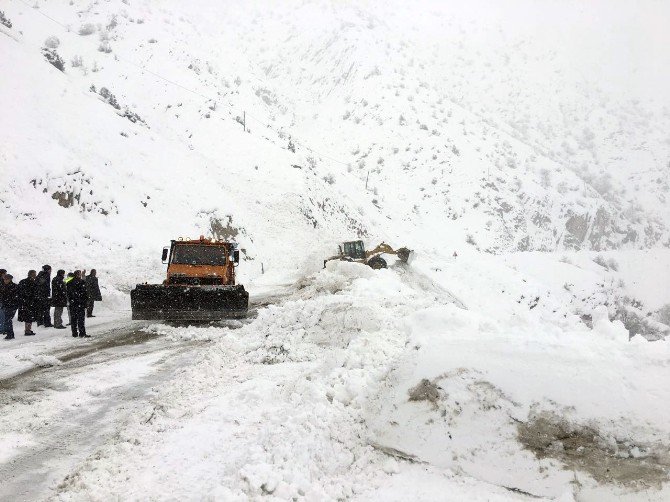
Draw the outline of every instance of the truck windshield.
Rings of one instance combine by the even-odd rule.
[[[202,265],[214,265],[223,266],[226,262],[226,252],[224,246],[210,246],[188,245],[176,245],[171,263],[179,264]]]

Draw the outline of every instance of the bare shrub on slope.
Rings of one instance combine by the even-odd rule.
[[[64,60],[59,56],[55,49],[50,49],[45,47],[41,50],[46,60],[55,67],[62,72],[64,72],[65,66]]]

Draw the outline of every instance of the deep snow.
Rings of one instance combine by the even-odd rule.
[[[32,369],[43,378],[39,406],[13,401],[1,409],[0,465],[37,457],[49,431],[42,420],[76,422],[88,404],[112,413],[104,435],[85,429],[82,451],[49,457],[55,469],[34,495],[59,500],[221,499],[512,500],[537,496],[563,500],[668,499],[669,351],[667,342],[670,269],[668,238],[668,75],[656,63],[665,48],[664,5],[564,2],[548,6],[519,0],[502,7],[492,3],[272,1],[234,2],[7,0],[1,7],[14,26],[0,26],[0,97],[0,264],[20,279],[29,268],[98,268],[104,299],[91,345],[139,328],[153,340],[144,356],[103,346],[76,365],[63,356],[83,343],[60,330],[0,346],[0,380]],[[202,234],[236,240],[244,251],[238,279],[260,302],[256,317],[224,327],[174,327],[130,322],[128,292],[138,282],[162,280],[161,248],[174,238]],[[382,240],[416,250],[412,264],[376,272],[352,263],[322,264],[341,241],[361,237],[370,247]],[[65,60],[64,73],[47,63],[40,50],[47,40]],[[167,372],[162,357],[176,347],[185,350]],[[115,95],[119,110],[99,93],[103,87]],[[628,315],[630,333],[613,316]],[[246,129],[235,119],[246,114]]]
[[[337,263],[302,281],[294,293],[280,303],[259,311],[257,319],[238,328],[173,328],[157,325],[148,329],[172,340],[197,340],[208,343],[175,378],[157,387],[149,402],[120,429],[119,436],[76,467],[56,489],[56,500],[163,497],[238,500],[264,496],[270,499],[403,499],[524,499],[523,491],[540,497],[588,500],[628,496],[662,500],[667,497],[667,455],[670,433],[667,423],[669,342],[630,341],[623,327],[604,319],[590,331],[577,319],[566,319],[562,326],[544,321],[526,308],[510,314],[503,304],[486,315],[457,306],[443,285],[429,283],[411,267],[375,272],[359,264]],[[660,465],[658,478],[638,477],[634,483],[598,483],[584,470],[564,470],[559,460],[538,458],[518,441],[517,425],[551,413],[575,427],[587,424],[605,440],[620,444],[624,450],[610,453]],[[411,400],[411,390],[425,378],[439,389],[432,400]]]

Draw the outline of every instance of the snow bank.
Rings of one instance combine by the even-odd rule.
[[[609,313],[607,307],[603,305],[604,306],[599,306],[593,311],[592,318],[593,330],[596,335],[602,336],[615,341],[628,342],[630,337],[628,332],[621,321],[616,320],[612,322],[609,318]]]
[[[555,469],[560,465],[535,456],[519,439],[518,427],[548,413],[563,422],[588,426],[604,437],[616,438],[615,444],[642,444],[660,453],[670,443],[670,429],[666,419],[670,392],[665,384],[670,358],[669,342],[639,343],[629,342],[627,331],[619,321],[609,322],[605,306],[595,310],[592,331],[560,330],[531,311],[514,313],[511,318],[486,316],[449,305],[419,309],[407,320],[412,329],[408,344],[415,348],[388,378],[396,383],[377,396],[369,420],[376,442],[437,466],[462,471],[476,478],[541,496],[557,497],[564,493],[575,476],[570,470]],[[585,494],[602,482],[580,472],[579,476]],[[630,489],[611,487],[610,496],[622,496]],[[652,494],[653,500],[662,500],[668,490]]]
[[[616,444],[628,440],[630,455],[670,443],[670,429],[665,419],[670,392],[666,387],[670,357],[668,342],[628,343],[585,329],[563,330],[527,309],[526,314],[488,316],[454,305],[449,291],[436,298],[408,279],[406,270],[371,271],[363,265],[336,262],[314,275],[302,279],[284,302],[261,310],[251,322],[224,328],[150,328],[170,337],[184,337],[206,343],[197,362],[181,371],[176,379],[158,388],[145,410],[124,428],[117,441],[104,446],[58,488],[58,500],[78,500],[101,496],[141,497],[159,487],[178,498],[189,498],[197,486],[198,496],[239,500],[266,496],[281,500],[296,498],[327,500],[347,498],[366,500],[399,499],[403,492],[427,501],[442,490],[476,499],[516,499],[523,492],[545,497],[571,497],[577,475],[584,494],[626,495],[628,488],[613,484],[599,485],[587,471],[563,470],[560,461],[538,457],[521,442],[517,428],[551,412],[568,423],[587,425]],[[661,500],[668,490],[650,494],[652,499]]]

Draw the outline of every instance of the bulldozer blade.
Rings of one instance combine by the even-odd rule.
[[[210,321],[234,318],[242,318],[247,316],[249,295],[241,285],[233,286],[218,286],[152,285],[138,285],[131,292],[132,320],[176,320]]]

